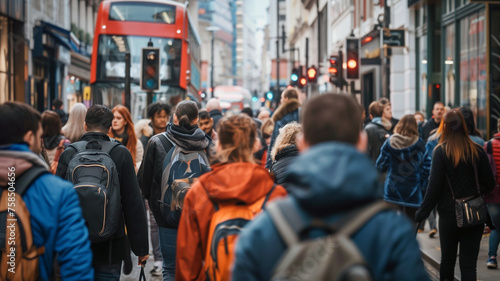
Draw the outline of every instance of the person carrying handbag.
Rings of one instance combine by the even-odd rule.
[[[481,213],[485,206],[481,196],[492,191],[495,185],[495,181],[485,151],[470,139],[467,132],[467,127],[462,114],[457,110],[452,110],[444,115],[444,129],[439,143],[434,151],[428,188],[423,201],[416,215],[416,221],[421,222],[428,217],[433,208],[437,205],[437,209],[439,216],[439,221],[441,253],[440,280],[454,280],[454,270],[458,247],[460,247],[459,261],[462,281],[476,280],[476,268],[485,219],[485,213]]]

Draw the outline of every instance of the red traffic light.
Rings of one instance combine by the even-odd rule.
[[[316,69],[312,68],[309,68],[307,72],[307,74],[309,78],[309,79],[313,79],[315,78],[317,73]]]
[[[299,81],[299,83],[301,86],[305,86],[307,83],[307,79],[305,77],[301,77]]]
[[[333,67],[330,67],[328,70],[330,74],[337,74],[338,71],[337,68]]]
[[[349,61],[348,59],[347,66],[348,68],[353,69],[357,67],[357,63],[356,60],[352,59],[350,59]]]

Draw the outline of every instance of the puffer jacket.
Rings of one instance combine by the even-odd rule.
[[[274,146],[275,141],[279,134],[279,129],[290,123],[294,121],[299,122],[299,114],[300,102],[295,99],[290,99],[289,101],[277,108],[275,112],[272,117],[272,119],[275,123],[269,146],[267,155],[266,168],[270,169],[272,164],[271,152]]]
[[[277,153],[275,157],[275,161],[272,165],[271,170],[275,177],[275,184],[282,184],[285,182],[284,180],[288,167],[299,154],[298,150],[295,144],[289,146],[284,148]]]
[[[329,142],[313,146],[294,161],[285,180],[289,183],[289,197],[297,207],[299,213],[306,219],[320,218],[331,224],[344,216],[348,211],[379,199],[378,192],[378,173],[368,158],[356,150],[352,145],[336,142]],[[352,238],[369,266],[373,275],[373,280],[391,280],[424,281],[430,280],[418,253],[419,247],[415,237],[413,226],[405,216],[392,211],[385,211],[376,215],[354,234]],[[245,281],[270,280],[274,269],[286,250],[286,246],[266,210],[265,211],[246,226],[238,241],[233,269],[232,280]],[[317,231],[318,235],[308,235],[308,239],[326,235],[323,231]]]
[[[161,213],[159,200],[161,199],[161,181],[165,158],[170,149],[175,145],[165,138],[165,135],[177,145],[189,150],[208,150],[211,140],[202,130],[195,126],[188,130],[182,127],[168,123],[166,132],[155,135],[149,141],[146,147],[143,160],[138,175],[138,180],[144,198],[148,199],[149,205],[157,223],[161,227],[176,229],[179,226],[168,223]]]
[[[203,262],[207,249],[210,223],[215,210],[212,201],[219,202],[242,202],[246,204],[251,204],[264,197],[270,192],[274,185],[273,180],[268,172],[262,167],[256,164],[238,162],[240,163],[218,164],[213,166],[212,171],[201,176],[198,182],[194,184],[186,196],[178,233],[176,264],[176,280],[206,280],[206,275],[203,268]],[[269,196],[269,201],[282,196],[286,196],[286,191],[278,184]]]
[[[380,150],[385,141],[389,138],[390,134],[389,130],[391,125],[383,124],[381,117],[373,118],[372,122],[366,125],[365,130],[367,134],[368,140],[367,154],[374,164],[375,164],[380,154]],[[389,127],[389,129],[386,128]]]
[[[494,189],[491,193],[484,195],[485,202],[488,203],[499,204],[500,202],[500,146],[500,133],[496,133],[498,134],[495,134],[492,140],[490,140],[492,149],[491,154],[495,163],[496,169],[497,169],[495,174],[494,172],[494,176],[496,176],[496,185]],[[489,154],[491,153],[487,151],[487,144],[484,145],[484,150]]]
[[[79,281],[94,280],[94,274],[92,266],[92,254],[88,237],[88,231],[83,218],[78,197],[71,183],[48,173],[38,177],[22,197],[29,211],[34,244],[39,247],[44,246],[45,250],[39,261],[40,276],[42,280],[50,280],[54,277],[53,266],[56,259],[60,269],[61,279]],[[16,177],[21,175],[30,168],[34,166],[42,166],[48,168],[45,162],[29,150],[28,146],[24,144],[13,145],[0,147],[0,170],[5,172],[0,173],[0,186],[7,186],[8,167],[15,167]]]
[[[381,172],[387,172],[384,188],[384,200],[388,202],[404,206],[416,208],[420,206],[424,195],[431,164],[431,159],[426,150],[423,140],[417,136],[411,137],[407,137],[396,133],[387,140],[382,147],[380,155],[376,163],[377,169]]]

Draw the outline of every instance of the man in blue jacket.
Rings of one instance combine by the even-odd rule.
[[[361,131],[362,123],[359,107],[354,99],[347,95],[325,94],[308,101],[302,113],[303,127],[303,135],[299,137],[298,144],[302,153],[289,168],[287,177],[289,198],[300,214],[306,219],[320,218],[331,224],[351,210],[365,206],[379,199],[377,173],[369,158],[363,154],[367,144],[366,134]],[[430,280],[425,271],[412,225],[407,218],[393,211],[384,211],[377,214],[355,233],[352,238],[371,270],[374,280]],[[276,267],[286,250],[285,244],[272,221],[268,212],[264,212],[246,226],[239,238],[236,250],[236,258],[233,270],[233,280],[270,280]],[[311,238],[326,235],[323,231],[316,230],[305,234]]]
[[[51,280],[55,275],[53,269],[56,259],[59,266],[61,279],[78,281],[93,280],[94,274],[92,267],[92,254],[88,237],[88,232],[83,219],[78,197],[72,184],[49,173],[45,173],[38,177],[28,189],[22,197],[31,215],[31,226],[34,244],[38,247],[45,247],[44,253],[40,257],[39,267],[41,280]],[[48,168],[47,164],[37,155],[42,151],[41,136],[43,131],[41,125],[41,116],[37,111],[25,104],[9,102],[0,105],[0,186],[6,186],[8,179],[9,168],[15,167],[16,179],[31,168],[36,166]]]

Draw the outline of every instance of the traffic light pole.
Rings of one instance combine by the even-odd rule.
[[[125,102],[125,107],[131,111],[130,104],[131,106],[131,88],[130,69],[131,65],[130,58],[130,52],[126,52],[125,55],[125,99],[124,104]]]

